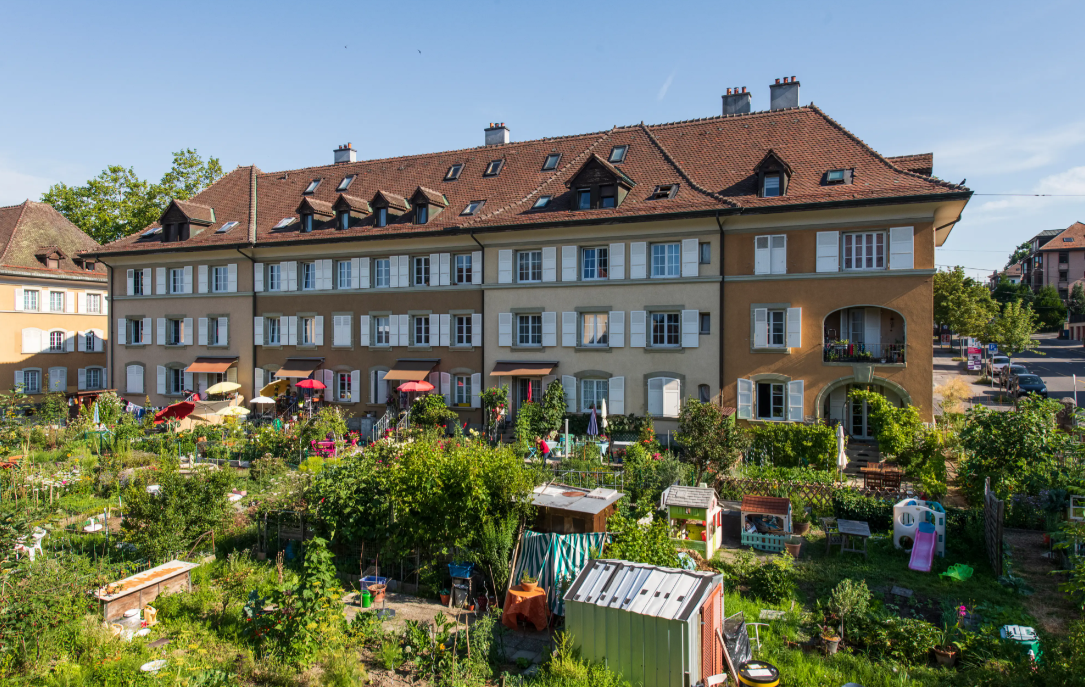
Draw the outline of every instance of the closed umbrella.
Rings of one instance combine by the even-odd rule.
[[[602,398],[600,406],[600,420],[601,428],[605,431],[608,425],[606,400]]]
[[[220,382],[206,389],[206,394],[223,394],[235,391],[241,388],[240,384],[232,382]]]
[[[836,430],[837,450],[837,461],[838,471],[842,474],[843,470],[847,467],[848,461],[845,449],[845,441],[843,425],[838,423]]]
[[[587,435],[594,436],[598,435],[598,426],[597,421],[596,412],[593,407],[592,409],[587,430]]]

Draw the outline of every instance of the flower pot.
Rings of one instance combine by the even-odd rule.
[[[826,650],[827,654],[834,654],[839,650],[840,638],[838,637],[822,637]]]
[[[450,594],[439,594],[441,605],[448,606],[450,599]]]
[[[948,667],[954,666],[956,661],[956,652],[953,648],[947,647],[934,647],[933,649],[938,665]]]
[[[794,543],[790,541],[785,543],[785,549],[787,550],[788,554],[797,559],[799,557],[801,548],[801,540]]]
[[[811,523],[807,522],[801,523],[794,523],[793,528],[794,534],[801,535],[805,535],[810,531],[811,527]]]
[[[385,597],[386,585],[382,584],[371,584],[368,586],[368,590],[372,595],[372,599],[373,603],[379,603],[383,602]]]
[[[537,582],[522,582],[520,586],[522,591],[528,592],[532,592],[536,590],[538,586]]]

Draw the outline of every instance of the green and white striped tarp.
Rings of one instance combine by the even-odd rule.
[[[518,584],[524,572],[537,578],[539,585],[546,590],[549,609],[556,615],[564,615],[563,596],[568,587],[588,562],[592,549],[599,555],[610,535],[603,533],[564,534],[542,533],[525,530],[512,579],[514,584]]]

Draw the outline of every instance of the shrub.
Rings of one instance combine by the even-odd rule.
[[[249,474],[250,479],[261,484],[266,484],[276,477],[286,473],[288,468],[283,458],[269,454],[265,454],[264,456],[252,462]]]
[[[752,431],[751,443],[748,452],[749,460],[779,467],[810,467],[823,470],[833,468],[835,464],[836,448],[836,435],[834,429],[820,422],[814,424],[770,422],[758,424]]]
[[[677,548],[674,541],[670,539],[669,526],[666,520],[660,517],[654,518],[651,523],[643,524],[616,513],[608,520],[607,529],[612,535],[612,541],[605,549],[606,557],[673,568],[678,566]]]
[[[870,605],[871,595],[864,579],[857,581],[850,579],[844,579],[834,588],[831,594],[829,605],[840,621],[840,631],[843,638],[845,630],[845,623],[866,613]]]
[[[834,491],[832,498],[832,508],[835,517],[844,519],[866,521],[872,530],[879,529],[888,529],[892,527],[893,509],[893,502],[873,497],[863,495],[856,491],[851,489],[842,488]]]
[[[773,604],[779,604],[791,598],[795,589],[795,576],[793,560],[789,555],[783,553],[752,568],[747,575],[744,581],[750,592],[753,596]]]
[[[852,635],[853,640],[862,645],[873,658],[890,659],[906,665],[926,665],[930,650],[940,643],[940,630],[929,622],[917,619],[892,616],[868,616],[857,621]]]
[[[447,407],[444,396],[437,394],[426,394],[414,400],[411,406],[411,421],[415,426],[434,428],[443,426],[457,418],[456,413]]]

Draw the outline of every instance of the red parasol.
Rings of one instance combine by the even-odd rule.
[[[189,415],[194,411],[195,403],[185,401],[170,405],[157,412],[154,417],[154,422],[157,423],[174,419],[179,420],[183,419]]]
[[[297,388],[310,389],[325,389],[326,387],[322,382],[312,379],[304,379],[296,384]]]
[[[435,387],[427,381],[409,381],[396,388],[402,392],[421,392],[432,391]]]

